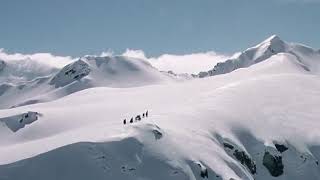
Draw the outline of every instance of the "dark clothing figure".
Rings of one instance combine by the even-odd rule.
[[[135,121],[140,121],[141,120],[141,116],[139,115],[135,117]]]
[[[142,118],[146,117],[145,116],[145,113],[144,112]]]
[[[147,109],[146,116],[147,118],[148,116],[148,111]]]
[[[133,123],[133,118],[131,118],[130,123]]]
[[[126,124],[126,119],[124,119],[123,122],[123,124]]]

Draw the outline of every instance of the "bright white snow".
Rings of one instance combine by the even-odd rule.
[[[92,71],[78,83],[87,81],[94,84],[93,88],[78,91],[54,101],[0,110],[0,118],[8,118],[31,111],[41,113],[39,119],[14,132],[3,121],[0,126],[0,179],[154,179],[247,179],[268,180],[273,179],[286,180],[319,179],[320,173],[319,158],[320,160],[320,113],[319,109],[320,103],[319,53],[306,46],[285,43],[280,46],[273,46],[275,53],[271,54],[267,44],[276,37],[272,37],[257,46],[261,49],[246,59],[251,62],[244,68],[236,68],[232,72],[200,79],[196,78],[178,83],[167,83],[168,77],[173,82],[171,76],[159,72],[144,62],[134,59],[126,61],[117,61],[118,57],[102,58],[85,57],[84,61]],[[150,115],[138,122],[123,124],[123,120],[145,113],[147,109]],[[281,158],[281,165],[277,164],[274,174],[280,173],[274,178],[264,164],[279,162]],[[98,83],[113,84],[118,82],[122,85],[117,87],[96,87]],[[283,153],[276,149],[275,144],[281,144],[288,148]],[[250,61],[261,57],[267,57],[261,61],[254,63]],[[137,86],[123,86],[132,82]],[[120,83],[130,77],[129,82]],[[283,47],[290,50],[277,50]],[[141,77],[143,82],[137,82]]]

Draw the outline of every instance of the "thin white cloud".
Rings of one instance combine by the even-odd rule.
[[[126,49],[126,50],[122,55],[124,56],[136,58],[147,60],[148,59],[145,55],[144,51],[140,50],[138,50]]]
[[[101,53],[100,56],[104,57],[105,56],[111,56],[115,53],[110,49],[108,49],[108,50]]]
[[[30,61],[34,61],[40,64],[47,65],[51,66],[52,67],[60,68],[73,61],[73,60],[71,57],[67,56],[66,57],[62,56],[56,56],[49,53],[43,53],[27,54],[15,53],[11,54],[4,51],[4,49],[0,49],[0,59],[6,61],[23,61],[27,60]]]
[[[22,54],[18,53],[13,53],[11,54],[6,52],[2,49],[0,49],[0,60],[5,61],[5,69],[1,73],[0,79],[0,83],[7,82],[20,82],[29,81],[35,78],[40,77],[47,76],[55,72],[59,69],[73,61],[75,61],[71,57],[55,56],[49,53]]]
[[[230,56],[222,54],[217,53],[213,51],[206,52],[202,53],[197,53],[182,55],[164,54],[158,57],[149,57],[151,58],[146,57],[144,52],[141,50],[134,50],[128,49],[122,54],[126,56],[138,58],[146,60],[149,62],[155,67],[162,71],[170,71],[170,70],[176,73],[196,73],[209,70],[213,68],[215,64],[219,62],[224,61],[230,57]]]
[[[161,55],[157,57],[146,57],[145,53],[141,50],[135,50],[127,49],[122,55],[141,59],[147,61],[153,65],[153,66],[162,71],[172,71],[176,73],[198,73],[201,71],[206,71],[212,69],[216,63],[223,61],[229,58],[230,56],[222,54],[217,53],[213,51],[206,52],[202,53],[197,53],[181,55],[165,54]],[[49,53],[37,53],[33,54],[9,53],[6,52],[2,49],[0,49],[0,60],[3,60],[9,62],[17,67],[18,66],[21,71],[31,70],[33,71],[44,72],[51,68],[61,68],[75,60],[74,58],[67,56],[56,56]],[[109,50],[101,53],[100,56],[111,56],[114,54],[113,51]]]

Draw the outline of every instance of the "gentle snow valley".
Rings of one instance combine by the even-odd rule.
[[[302,44],[288,43],[276,36],[272,36],[261,43],[238,54],[230,59],[212,66],[212,70],[194,75],[180,75],[173,72],[160,72],[150,64],[140,59],[122,56],[86,56],[74,61],[62,68],[54,67],[36,62],[28,69],[22,62],[0,60],[0,180],[108,180],[231,180],[320,180],[320,52]]]

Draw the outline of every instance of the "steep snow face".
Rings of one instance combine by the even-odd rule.
[[[202,72],[197,75],[200,77],[204,77],[211,76],[228,73],[240,68],[245,68],[257,63],[267,60],[270,57],[279,53],[288,53],[296,56],[301,65],[305,67],[307,70],[311,70],[307,67],[309,66],[314,68],[317,67],[313,64],[307,63],[309,59],[316,59],[320,56],[320,54],[311,48],[301,45],[293,44],[289,44],[283,41],[277,36],[273,35],[261,43],[253,47],[246,50],[235,57],[224,62],[218,63],[215,65],[213,69],[207,72]],[[316,54],[318,57],[314,57]],[[311,55],[313,57],[307,57]]]
[[[55,87],[62,87],[73,82],[81,79],[82,78],[86,76],[90,73],[91,69],[90,69],[88,64],[81,60],[79,60],[69,64],[62,69],[54,76],[50,82],[51,85],[55,85]]]
[[[292,43],[291,45],[290,43],[290,48],[288,52],[290,54],[294,55],[299,63],[306,68],[307,71],[309,71],[314,74],[320,74],[320,52],[316,51],[312,48],[301,44],[296,44]]]

